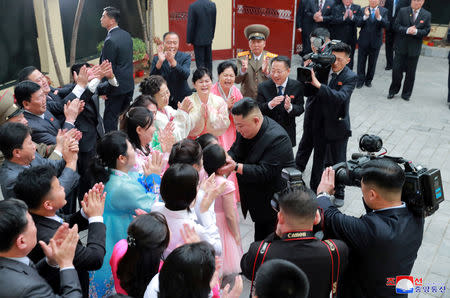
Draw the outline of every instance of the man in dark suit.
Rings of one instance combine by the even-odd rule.
[[[30,132],[30,128],[20,123],[5,123],[0,128],[0,148],[6,159],[0,167],[0,181],[3,197],[6,199],[15,197],[14,188],[17,176],[26,168],[44,165],[52,166],[58,173],[58,178],[61,184],[66,190],[68,196],[75,190],[78,184],[79,175],[76,173],[76,169],[78,146],[75,140],[67,140],[63,147],[62,153],[63,160],[55,160],[45,159],[36,152],[36,148],[34,144],[31,140]],[[75,212],[73,203],[69,202],[69,206],[74,209],[66,209],[65,213],[69,214]]]
[[[235,103],[231,111],[237,130],[236,140],[228,152],[227,163],[222,169],[224,173],[236,172],[239,186],[242,211],[245,217],[249,211],[252,219],[255,223],[255,241],[262,240],[274,231],[276,223],[276,213],[272,210],[270,201],[275,193],[285,188],[285,183],[281,177],[281,169],[288,167],[293,167],[294,163],[291,142],[286,132],[281,126],[271,119],[263,116],[256,101],[250,98],[245,98]]]
[[[303,20],[301,20],[302,35],[307,43],[303,45],[303,54],[307,54],[311,52],[311,45],[309,40],[306,40],[310,38],[310,34],[315,28],[320,27],[326,28],[331,31],[332,27],[331,25],[333,17],[332,12],[333,7],[335,4],[335,0],[305,0],[304,6],[304,15]]]
[[[29,127],[32,128],[32,137],[34,142],[39,143],[44,143],[48,145],[56,144],[56,138],[59,129],[72,129],[76,120],[84,105],[79,99],[75,99],[71,102],[66,104],[64,109],[65,121],[60,122],[51,112],[47,110],[46,97],[41,87],[36,83],[29,81],[22,81],[14,88],[14,95],[17,101],[17,104],[24,109],[24,115],[28,122]]]
[[[358,79],[357,88],[361,88],[364,84],[368,87],[372,86],[372,81],[375,73],[376,65],[383,38],[383,28],[386,28],[389,24],[387,13],[387,9],[379,6],[379,0],[369,0],[369,6],[361,8],[363,17],[359,19],[358,25],[361,29],[359,34],[358,45],[358,60],[357,69]],[[367,66],[367,72],[366,69],[366,64]]]
[[[198,0],[189,5],[187,27],[187,43],[194,45],[195,60],[197,69],[201,67],[206,67],[212,73],[212,49],[211,47],[214,36],[216,24],[216,7],[215,3],[209,0]]]
[[[298,81],[289,78],[290,69],[291,63],[290,59],[284,56],[277,56],[271,60],[271,79],[264,82],[258,85],[258,90],[257,101],[260,109],[263,115],[267,116],[274,120],[285,129],[289,136],[293,147],[296,145],[296,127],[295,118],[301,115],[304,110],[303,106],[304,102],[303,97],[303,93],[304,85]]]
[[[394,61],[394,65],[392,73],[392,81],[389,90],[388,99],[393,98],[400,90],[403,77],[403,72],[405,72],[405,78],[401,97],[407,101],[410,99],[414,85],[416,68],[421,51],[423,38],[427,36],[431,29],[431,13],[422,8],[425,0],[411,0],[411,6],[402,8],[399,12],[395,22],[394,29],[396,33],[396,37],[394,45],[395,54]]]
[[[82,72],[75,78],[76,87],[68,92],[64,92],[58,93],[63,89],[59,88],[56,89],[49,85],[48,79],[34,66],[29,66],[24,68],[19,72],[18,77],[18,81],[19,83],[23,81],[28,80],[36,83],[40,85],[46,97],[47,108],[61,123],[65,121],[64,106],[68,101],[72,101],[77,98],[79,98],[86,88],[88,81],[88,76],[87,72]]]
[[[349,106],[351,96],[356,84],[357,76],[346,65],[349,63],[351,50],[349,46],[342,42],[333,45],[332,52],[336,57],[336,61],[332,65],[327,84],[321,83],[312,70],[312,81],[306,89],[305,95],[314,96],[315,103],[312,128],[314,135],[313,141],[314,145],[314,153],[313,164],[310,183],[311,189],[316,190],[321,178],[323,170],[326,165],[333,165],[340,162],[346,161],[346,155],[348,139],[351,135]],[[344,187],[339,187],[336,191],[334,203],[339,207],[343,206],[344,202]]]
[[[107,94],[107,99],[105,103],[104,120],[104,127],[106,132],[117,130],[118,126],[118,119],[120,114],[128,108],[133,96],[134,87],[133,70],[133,43],[130,34],[118,26],[121,11],[116,8],[109,6],[104,9],[101,19],[101,26],[108,30],[104,43],[100,58],[100,63],[106,60],[112,63],[113,72],[117,79],[119,86],[109,88]]]
[[[192,94],[192,90],[188,85],[187,81],[190,74],[191,57],[189,54],[178,51],[179,47],[179,37],[177,33],[173,32],[166,32],[163,37],[163,44],[159,45],[157,55],[153,58],[151,66],[150,75],[161,75],[166,81],[172,98],[169,100],[169,104],[172,108],[177,109],[179,103],[186,97]]]
[[[333,29],[331,37],[333,39],[343,41],[351,47],[350,63],[346,66],[353,70],[354,55],[356,46],[357,38],[357,25],[362,17],[362,13],[359,5],[353,4],[353,0],[342,0],[342,2],[334,6],[333,11],[333,20],[332,18]]]
[[[413,214],[401,199],[405,175],[402,168],[394,162],[388,159],[376,159],[370,161],[362,167],[361,189],[367,213],[359,218],[342,214],[330,201],[330,195],[333,191],[335,174],[331,167],[324,171],[321,182],[317,190],[318,194],[317,199],[319,205],[323,210],[323,218],[324,232],[326,236],[343,240],[350,247],[351,251],[348,275],[345,279],[342,293],[342,297],[390,297],[395,296],[395,287],[385,285],[388,278],[404,275],[409,276],[422,241],[424,225],[424,218]]]
[[[341,281],[347,267],[349,250],[344,241],[330,239],[326,241],[322,241],[314,237],[313,226],[321,221],[315,194],[310,189],[296,189],[286,192],[278,198],[277,226],[276,231],[262,241],[253,242],[248,251],[241,259],[241,266],[243,274],[250,280],[255,280],[254,275],[263,263],[275,259],[283,259],[293,263],[306,273],[309,281],[310,289],[308,297],[328,298],[333,288],[337,289],[338,282]],[[333,262],[333,255],[330,255],[329,247],[333,247],[337,251],[336,262]],[[271,244],[263,249],[261,245]],[[260,256],[263,250],[264,259]],[[340,272],[334,276],[334,272]]]
[[[40,243],[44,248],[46,259],[42,259],[36,264],[27,257],[28,253],[36,246],[36,229],[33,219],[27,210],[26,204],[19,200],[12,199],[0,201],[0,236],[2,240],[0,246],[0,297],[21,297],[54,298],[58,297],[75,298],[82,297],[81,289],[76,271],[73,266],[72,262],[78,237],[77,228],[75,227],[67,232],[67,226],[63,226],[54,236],[50,244]],[[60,286],[61,292],[55,293],[44,278],[49,279],[52,274],[59,271],[54,266],[59,266]]]
[[[54,171],[51,167],[45,166],[28,168],[19,175],[14,189],[16,194],[16,198],[25,202],[36,225],[38,241],[48,242],[62,224],[63,218],[59,217],[57,211],[66,204],[64,189],[59,183]],[[83,201],[81,210],[65,219],[71,228],[76,223],[81,231],[88,228],[87,244],[84,247],[80,240],[77,245],[73,262],[74,266],[77,271],[84,297],[88,298],[89,288],[89,276],[88,271],[94,271],[101,268],[105,254],[105,239],[106,228],[103,222],[104,198],[106,194],[103,193],[103,185],[98,185],[88,192]],[[28,256],[33,262],[37,262],[45,256],[44,252],[40,246],[36,246]],[[55,292],[60,292],[60,282],[58,276],[49,282]]]
[[[385,0],[385,4],[384,6],[388,11],[389,25],[385,29],[385,41],[386,63],[386,70],[391,70],[393,65],[393,55],[394,51],[393,48],[395,37],[395,32],[394,28],[395,20],[399,12],[400,8],[409,6],[411,1],[412,0]]]

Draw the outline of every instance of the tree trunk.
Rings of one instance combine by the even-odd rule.
[[[146,9],[147,17],[146,17],[148,32],[150,41],[154,41],[153,40],[154,34],[153,27],[152,14],[153,6],[152,8],[153,1],[151,0],[147,0],[147,11]],[[153,56],[153,44],[150,42],[149,47],[149,51],[148,49],[149,55],[150,62]]]
[[[70,60],[69,65],[72,66],[75,62],[76,56],[76,52],[77,38],[80,20],[85,0],[79,0],[78,2],[77,9],[75,15],[74,23],[73,28],[71,42],[70,56]]]
[[[136,0],[137,4],[138,11],[141,24],[143,31],[144,38],[144,42],[146,46],[146,51],[148,56],[151,57],[150,54],[150,45],[151,47],[149,36],[149,31],[148,29],[146,20],[144,19],[144,15],[142,9],[141,0]]]
[[[49,45],[52,57],[55,69],[59,83],[60,87],[64,85],[63,76],[62,78],[61,70],[58,63],[55,49],[53,39],[51,28],[49,12],[48,5],[48,0],[44,0],[45,21],[47,29],[47,35],[49,43]]]

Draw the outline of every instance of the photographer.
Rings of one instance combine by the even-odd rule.
[[[305,89],[306,96],[309,89],[311,91],[311,95],[314,99],[313,134],[314,157],[310,183],[311,189],[315,191],[319,183],[322,172],[325,166],[336,164],[336,163],[346,161],[346,155],[348,138],[351,136],[349,106],[351,96],[356,84],[357,78],[356,74],[346,66],[350,61],[351,47],[341,41],[331,46],[332,53],[335,57],[335,62],[331,65],[331,69],[328,75],[327,83],[321,83],[315,72],[311,69],[311,78],[310,87]],[[336,189],[334,204],[338,207],[344,206],[344,188],[340,187]]]
[[[243,257],[241,261],[242,272],[247,278],[253,281],[262,263],[275,259],[283,259],[293,263],[306,273],[310,286],[309,297],[329,297],[332,289],[336,289],[347,266],[348,260],[348,246],[341,240],[331,240],[321,241],[313,236],[313,225],[319,223],[320,217],[315,195],[311,190],[302,188],[293,190],[288,189],[278,200],[277,215],[278,222],[276,232],[271,234],[263,241],[258,241],[251,244],[249,250]]]
[[[402,188],[405,181],[405,175],[403,169],[396,163],[388,159],[376,159],[368,162],[362,167],[361,189],[367,213],[359,218],[342,214],[330,201],[330,196],[334,191],[335,171],[328,167],[323,173],[321,182],[317,189],[318,194],[317,199],[319,205],[323,210],[323,219],[324,231],[327,236],[343,240],[347,243],[352,251],[350,258],[349,269],[343,286],[342,297],[376,297],[395,296],[395,287],[386,286],[387,278],[402,275],[410,275],[417,253],[422,241],[424,224],[423,217],[416,217],[401,200]]]

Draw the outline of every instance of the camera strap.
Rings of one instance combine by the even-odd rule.
[[[322,243],[324,243],[327,247],[330,254],[331,262],[331,286],[332,296],[333,298],[337,297],[337,291],[339,274],[340,264],[340,257],[338,249],[336,245],[333,240],[329,239],[327,240],[323,240]]]
[[[253,288],[256,269],[256,264],[260,263],[258,268],[262,265],[264,261],[268,250],[271,244],[270,242],[262,241],[259,247],[255,258],[253,267],[251,284],[250,293],[250,298],[252,297]]]

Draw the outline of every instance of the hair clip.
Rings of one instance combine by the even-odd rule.
[[[127,237],[127,243],[130,248],[136,247],[136,241],[134,237],[129,235]]]

